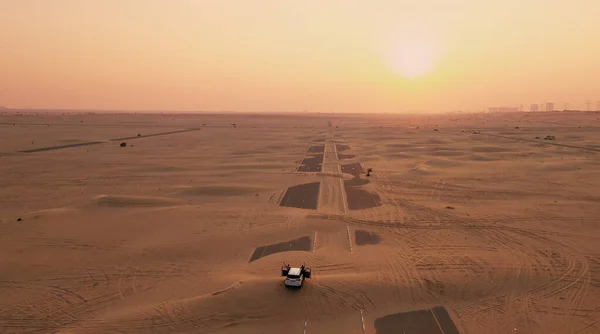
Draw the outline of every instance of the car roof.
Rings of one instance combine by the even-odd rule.
[[[301,273],[301,272],[300,268],[292,268],[288,271],[288,275],[300,275]]]

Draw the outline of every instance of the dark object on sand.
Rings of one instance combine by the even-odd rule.
[[[433,131],[438,131],[440,130],[436,128],[435,127]]]
[[[547,135],[544,139],[545,140],[555,140],[555,136],[551,135]]]
[[[368,168],[367,171],[367,172],[366,176],[370,176],[371,172],[372,172],[372,168]]]
[[[455,208],[451,206],[447,206],[446,209],[449,209],[454,210]]]
[[[538,136],[536,136],[535,139],[540,139],[540,137]]]
[[[138,132],[137,137],[141,137],[141,133],[140,135]]]
[[[127,143],[126,142],[122,142],[121,144],[120,142],[120,147],[126,147],[127,145]]]
[[[517,130],[521,128],[518,126],[516,126],[515,129],[517,129]]]
[[[16,220],[20,222],[21,220],[22,222],[22,218],[20,217]]]

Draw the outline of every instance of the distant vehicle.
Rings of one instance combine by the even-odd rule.
[[[302,287],[304,280],[311,277],[311,269],[306,267],[303,265],[299,268],[293,268],[288,264],[284,264],[281,269],[281,275],[287,278],[284,283],[286,287]]]

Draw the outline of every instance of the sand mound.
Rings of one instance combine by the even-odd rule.
[[[165,173],[174,172],[178,172],[187,171],[188,169],[184,167],[180,166],[148,166],[140,168],[135,168],[127,171],[132,172],[138,173],[151,172]]]
[[[28,217],[38,218],[43,217],[58,216],[75,213],[79,211],[79,210],[75,208],[65,207],[61,207],[59,208],[53,208],[32,212],[26,215]]]
[[[398,148],[402,149],[407,148],[412,148],[413,146],[413,144],[408,144],[401,143],[397,144],[390,144],[386,145],[387,147],[391,149]]]
[[[355,233],[355,242],[357,246],[370,245],[379,244],[381,241],[381,237],[377,233],[369,231],[363,230],[356,230]]]
[[[535,169],[540,170],[542,170],[546,172],[553,172],[557,173],[564,172],[573,172],[577,171],[580,166],[579,164],[575,164],[571,162],[546,162],[541,164]]]
[[[408,174],[417,175],[422,176],[429,175],[433,174],[433,171],[427,166],[423,164],[424,165],[419,165],[412,168],[408,171]]]
[[[249,156],[267,154],[271,152],[260,149],[257,149],[255,150],[239,150],[233,151],[230,153],[231,155],[240,156]]]
[[[465,157],[466,160],[473,161],[492,161],[499,160],[489,155],[474,154],[471,154],[471,155]]]
[[[289,168],[289,164],[283,164],[263,163],[259,163],[257,164],[222,164],[218,166],[218,170],[242,170],[271,169],[278,169]]]
[[[429,150],[433,148],[427,146],[411,145],[412,146],[407,146],[407,147],[403,149],[403,151],[410,152],[423,152]]]
[[[233,291],[242,287],[242,282],[240,281],[224,289],[216,291],[210,294],[213,296],[216,296],[220,295]]]
[[[463,151],[459,151],[447,150],[443,149],[445,150],[437,150],[432,152],[431,155],[436,156],[462,156],[467,154],[467,153]]]
[[[236,186],[214,185],[209,185],[207,186],[190,187],[179,191],[178,195],[189,196],[217,196],[221,197],[242,196],[252,195],[266,190],[264,188],[243,186]]]
[[[360,186],[365,185],[370,183],[370,180],[368,179],[361,179],[359,175],[357,175],[352,178],[353,179],[347,180],[345,181],[345,185],[350,186]]]
[[[272,154],[272,151],[284,150],[288,148],[289,146],[290,145],[278,144],[273,144],[275,145],[271,145],[264,147],[269,151],[266,153],[271,154]]]
[[[432,160],[426,161],[424,164],[431,167],[440,168],[444,168],[455,167],[461,165],[460,163],[454,161],[439,159],[434,159]]]
[[[506,147],[496,146],[475,146],[477,147],[472,147],[471,150],[473,152],[484,153],[503,152],[509,152],[514,151],[511,149]]]
[[[403,153],[392,153],[394,154],[390,154],[386,155],[387,158],[392,159],[409,159],[414,157],[414,156],[409,154]]]
[[[401,139],[401,138],[389,136],[383,135],[381,136],[376,136],[372,137],[372,140],[377,141],[381,141],[396,140]]]
[[[425,144],[433,145],[437,145],[446,144],[450,143],[450,141],[442,139],[427,139],[429,140],[425,141]]]
[[[146,207],[169,206],[173,206],[182,204],[184,203],[180,201],[175,199],[168,198],[154,197],[139,197],[135,196],[113,195],[102,195],[97,198],[97,204],[101,206],[116,207]]]

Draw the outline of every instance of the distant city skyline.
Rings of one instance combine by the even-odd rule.
[[[25,107],[19,107],[0,105],[0,110],[8,110],[59,111],[84,112],[86,111],[97,112],[185,112],[193,113],[195,112],[226,112],[269,113],[283,113],[287,112],[296,113],[305,113],[309,112],[326,114],[333,113],[348,113],[343,111],[337,111],[333,110],[327,111],[311,111],[306,109],[270,110],[242,111],[230,110],[212,110],[194,109],[190,110],[164,109],[106,109],[84,108],[55,108],[33,107],[29,106]],[[482,108],[468,109],[439,110],[436,112],[452,112],[457,111],[480,112],[542,112],[568,110],[591,111],[600,111],[600,100],[596,101],[593,108],[591,99],[584,102],[582,108],[576,108],[577,104],[566,102],[562,102],[563,108],[559,108],[555,102],[535,103],[530,104],[527,110],[522,103],[518,106],[513,106],[507,105]],[[348,112],[351,113],[363,114],[369,112],[361,111]],[[404,111],[410,113],[414,113],[414,111]],[[376,111],[371,111],[374,113],[381,113]],[[435,110],[430,112],[435,114]]]

